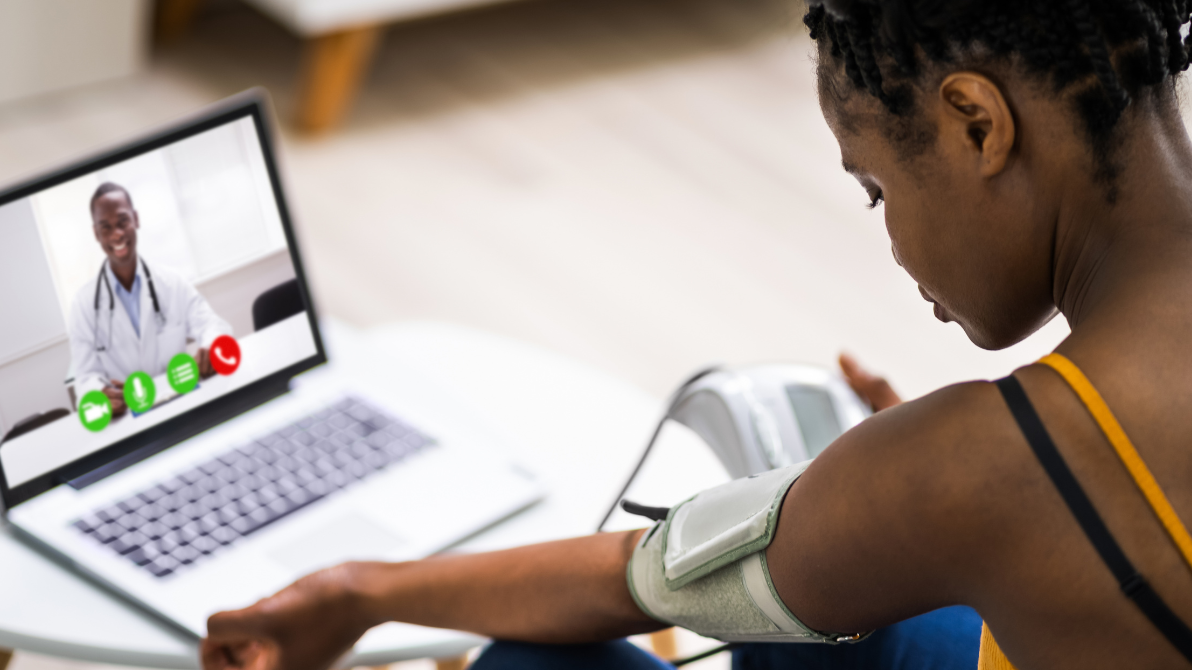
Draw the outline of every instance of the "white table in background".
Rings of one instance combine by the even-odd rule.
[[[551,352],[496,336],[438,323],[409,323],[359,332],[331,323],[325,333],[332,359],[349,365],[357,337],[384,344],[388,360],[369,362],[392,367],[392,374],[426,379],[429,391],[461,406],[461,414],[475,417],[505,440],[516,458],[539,474],[550,489],[546,501],[462,544],[461,550],[479,551],[590,533],[632,468],[660,410],[658,400],[625,383]],[[32,550],[1,529],[0,542],[0,647],[92,662],[159,668],[197,668],[196,643],[174,632],[157,620]],[[483,640],[460,633],[390,623],[369,632],[357,647],[349,665],[377,665],[417,658],[447,658],[460,655]]]

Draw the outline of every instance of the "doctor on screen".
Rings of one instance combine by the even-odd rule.
[[[127,410],[123,395],[123,382],[131,373],[140,371],[154,377],[164,374],[171,357],[186,350],[188,341],[199,342],[198,360],[201,379],[215,374],[207,352],[213,341],[221,335],[232,335],[231,326],[218,316],[193,286],[168,268],[148,262],[137,252],[138,215],[128,191],[118,184],[104,183],[98,187],[90,202],[94,235],[106,257],[96,275],[77,294],[70,313],[69,333],[77,399],[92,390],[101,389],[110,399],[114,415],[119,416]]]

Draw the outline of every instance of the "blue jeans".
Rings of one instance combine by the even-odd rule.
[[[972,609],[965,607],[950,607],[913,618],[877,631],[864,641],[850,645],[756,643],[741,645],[733,651],[732,670],[976,670],[982,621]],[[583,645],[540,645],[511,642],[496,642],[488,647],[473,666],[471,670],[672,670],[673,666],[623,640]]]

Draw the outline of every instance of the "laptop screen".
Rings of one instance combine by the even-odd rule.
[[[113,459],[147,443],[145,437],[172,423],[177,427],[218,402],[268,379],[291,375],[324,360],[268,145],[260,105],[255,101],[0,196],[0,365],[0,459],[6,491],[39,482],[41,491],[61,481],[49,476],[75,463],[103,464],[94,456],[117,444],[125,448],[109,452]]]

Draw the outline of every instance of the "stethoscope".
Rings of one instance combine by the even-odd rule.
[[[109,298],[109,319],[108,338],[110,343],[112,323],[115,305],[114,294],[106,270],[109,264],[106,259],[101,265],[98,276],[94,299],[95,322],[94,327],[94,339],[97,345],[96,352],[106,352],[107,344],[99,344],[99,318],[101,286],[106,287]],[[152,275],[143,259],[139,259],[147,281],[147,285],[155,313],[155,317],[159,327],[165,323],[165,319],[160,308]]]

